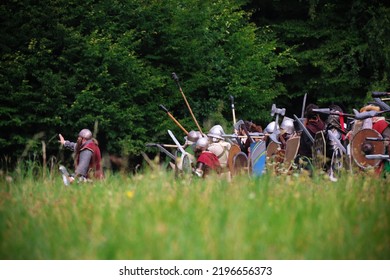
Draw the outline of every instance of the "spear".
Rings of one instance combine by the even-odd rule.
[[[173,72],[172,75],[172,77],[177,84],[178,87],[188,108],[193,119],[197,127],[201,133],[202,135],[203,133],[200,126],[199,125],[194,115],[190,106],[182,89],[179,82],[179,79],[175,72]]]

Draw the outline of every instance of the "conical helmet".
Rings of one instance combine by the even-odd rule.
[[[201,133],[198,131],[191,130],[185,138],[186,141],[190,143],[188,144],[196,143],[197,140],[201,137],[202,137]]]
[[[86,140],[92,139],[92,132],[88,129],[82,129],[79,133],[79,135],[78,136],[83,138],[88,139]]]
[[[209,141],[207,137],[202,137],[198,139],[196,143],[196,148],[207,149],[208,145],[209,145]]]
[[[264,131],[269,134],[273,133],[275,129],[275,121],[273,121],[267,125]],[[279,126],[276,127],[279,128]]]
[[[223,129],[221,125],[215,125],[210,129],[208,134],[207,135],[208,137],[213,138],[219,139],[222,140],[224,139],[222,135],[225,134]]]
[[[295,131],[294,124],[294,120],[290,118],[285,116],[280,126],[287,134],[292,135]]]

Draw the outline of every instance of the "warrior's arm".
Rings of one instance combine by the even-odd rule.
[[[65,139],[64,146],[64,147],[72,151],[74,151],[76,149],[77,143],[66,140]]]
[[[204,163],[200,162],[197,162],[196,168],[195,170],[195,174],[199,177],[203,177],[204,173]]]
[[[92,158],[92,151],[85,149],[80,152],[79,161],[78,165],[75,171],[75,176],[82,176],[87,177],[88,170],[89,168],[89,164]]]
[[[59,135],[59,141],[61,144],[62,145],[66,148],[72,150],[73,152],[76,148],[77,143],[71,142],[67,140],[65,140],[63,136],[60,133]]]

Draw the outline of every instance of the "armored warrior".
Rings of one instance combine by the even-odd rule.
[[[207,135],[209,139],[209,145],[208,150],[214,153],[217,157],[218,158],[222,168],[226,170],[228,160],[228,156],[231,145],[229,142],[224,141],[223,135],[225,134],[222,127],[219,125],[214,125],[209,131]]]
[[[337,180],[334,174],[335,171],[339,172],[343,166],[343,158],[346,153],[345,144],[344,142],[346,138],[345,125],[343,111],[340,106],[334,104],[329,106],[330,111],[334,113],[339,113],[339,115],[335,114],[329,114],[325,121],[326,129],[325,128],[326,142],[326,163],[324,167],[328,174],[330,179],[334,181]]]
[[[389,138],[390,136],[390,128],[388,123],[383,116],[376,116],[371,118],[372,125],[372,129],[376,130],[377,131],[385,138]],[[361,111],[359,112],[375,111],[379,112],[381,110],[380,107],[370,104],[370,105],[365,106],[359,110]]]
[[[194,152],[196,143],[199,138],[203,137],[201,133],[198,131],[191,130],[184,138],[185,142],[183,146],[183,148],[188,154],[190,158],[191,162],[195,162]],[[179,154],[175,155],[178,156],[178,155]]]
[[[92,137],[92,132],[88,129],[83,129],[78,133],[78,138],[76,143],[65,140],[63,136],[59,133],[59,142],[66,148],[71,150],[75,152],[74,164],[75,166],[75,172],[72,176],[67,176],[64,179],[64,183],[67,184],[72,183],[76,178],[81,181],[84,181],[93,177],[96,179],[104,179],[103,171],[101,163],[101,155],[97,140]],[[60,168],[61,172],[66,175],[67,172],[62,165]]]
[[[263,131],[262,127],[260,125],[256,125],[256,124],[250,121],[245,121],[237,128],[235,127],[236,130],[238,130],[238,135],[243,136],[247,136],[245,132],[245,128],[249,133],[262,133]],[[242,139],[240,145],[242,152],[243,152],[248,155],[249,154],[249,150],[250,144],[251,142],[249,138],[245,137],[243,138]],[[259,139],[255,139],[256,142]]]
[[[284,141],[286,141],[292,137],[293,137],[295,133],[294,120],[288,117],[284,116],[284,117],[280,126],[282,132],[281,133],[281,137],[282,137]]]
[[[281,124],[276,126],[276,125],[275,121],[270,122],[265,129],[266,134],[270,135],[274,133],[275,129],[279,129],[280,133],[278,138],[277,140],[281,142],[281,149],[283,150],[285,149],[286,141],[295,135],[294,120],[286,116],[285,115]],[[267,141],[271,140],[270,137],[267,137]]]
[[[280,127],[278,124],[277,126],[275,121],[273,121],[269,123],[264,130],[264,131],[268,136],[272,134],[275,130],[275,129],[279,129]],[[268,138],[267,136],[267,142],[271,141],[270,140],[269,136]]]
[[[216,155],[212,152],[208,150],[207,150],[209,146],[209,141],[207,137],[202,137],[197,140],[195,147],[195,156],[197,159],[196,166],[194,172],[196,175],[203,178],[208,176],[211,172],[215,172],[218,174],[222,173],[221,172],[221,166],[219,161]]]
[[[356,126],[361,126],[362,131],[359,133],[365,133],[365,129],[372,130],[376,131],[377,134],[383,137],[384,140],[388,140],[390,137],[390,128],[389,124],[383,116],[378,115],[355,123]],[[387,141],[382,142],[382,144],[374,144],[374,142],[366,141],[361,145],[361,150],[364,154],[368,155],[375,152],[376,148],[383,147],[382,153],[389,154],[389,142]],[[389,161],[381,161],[376,169],[376,174],[381,174],[382,170],[386,170],[386,172],[390,171]],[[365,106],[360,109],[360,113],[372,111],[380,112],[382,109],[374,104],[370,104]],[[356,142],[354,137],[353,139],[354,143]],[[355,135],[359,134],[357,131]]]
[[[324,121],[320,118],[319,114],[312,110],[320,108],[314,104],[309,104],[306,108],[304,116],[306,120],[304,124],[309,134],[314,138],[316,133],[325,129],[325,125]],[[296,158],[296,162],[303,161],[300,165],[307,169],[311,170],[310,166],[312,159],[312,148],[313,144],[310,139],[309,136],[302,132],[300,140],[300,144],[298,154]]]

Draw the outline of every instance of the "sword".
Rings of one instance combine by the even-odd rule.
[[[191,164],[191,160],[188,155],[189,155],[184,149],[172,132],[173,131],[168,130],[168,132],[170,136],[177,146],[179,150],[182,154],[181,153],[180,161],[177,160],[177,157],[175,157],[175,161],[176,165],[177,166],[179,170],[183,170],[184,172],[183,168],[184,168],[183,164],[186,157],[188,158],[190,164]]]
[[[304,118],[304,113],[306,104],[307,94],[308,93],[305,93],[303,101],[301,114],[301,118]]]
[[[177,146],[180,151],[181,151],[183,155],[187,153],[185,151],[184,149],[177,139],[174,135],[171,130],[168,130],[168,133]]]
[[[335,143],[337,147],[341,150],[346,154],[347,152],[345,148],[341,143],[339,139],[335,136],[331,130],[329,130],[328,133],[329,139]]]
[[[153,143],[148,143],[147,142],[146,147],[157,147],[160,151],[164,153],[170,158],[173,160],[177,159],[176,158],[173,154],[164,148],[161,144]]]
[[[305,134],[309,139],[312,143],[314,143],[314,139],[312,135],[310,133],[305,126],[298,117],[295,114],[293,115],[295,119]]]

